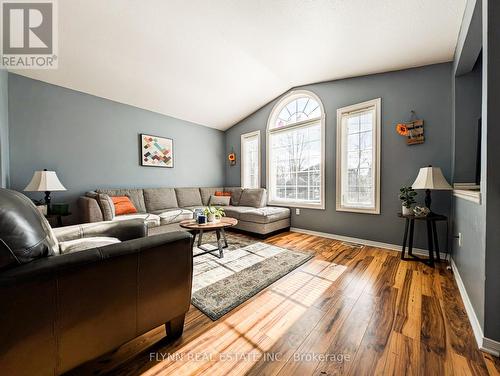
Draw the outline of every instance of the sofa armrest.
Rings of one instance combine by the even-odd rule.
[[[186,232],[179,231],[164,234],[131,240],[123,242],[77,252],[54,256],[44,257],[33,261],[29,263],[5,270],[0,273],[0,287],[11,284],[15,285],[46,277],[51,278],[55,278],[58,274],[76,269],[88,267],[106,260],[140,254],[154,248],[160,248],[176,242],[184,242],[191,247],[192,241],[192,235]]]
[[[89,223],[58,228],[53,229],[55,235],[59,242],[78,239],[82,238],[104,236],[117,238],[122,241],[130,240],[145,237],[147,236],[147,226],[144,220],[140,219],[130,219],[132,220],[116,221],[109,221],[93,223]]]
[[[92,223],[93,222],[100,222],[104,220],[103,214],[101,209],[96,199],[87,196],[83,196],[78,199],[78,206],[80,210],[81,216],[82,221],[87,223],[88,222]]]

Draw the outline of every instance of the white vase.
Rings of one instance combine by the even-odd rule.
[[[402,214],[405,215],[409,215],[413,214],[411,206],[410,208],[408,208],[403,205],[402,208]]]
[[[209,213],[207,218],[208,222],[216,222],[216,218],[215,214],[211,213]]]

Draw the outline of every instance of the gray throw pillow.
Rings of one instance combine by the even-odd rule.
[[[259,208],[266,206],[267,197],[266,196],[266,190],[262,188],[257,188],[255,189],[244,189],[241,195],[239,202],[239,206],[248,206],[252,207]]]
[[[230,203],[231,196],[217,196],[213,195],[211,197],[210,196],[209,205],[214,206],[228,206]]]
[[[110,196],[106,194],[101,193],[97,193],[97,200],[103,214],[103,219],[106,221],[112,220],[115,216],[115,209],[114,204]]]

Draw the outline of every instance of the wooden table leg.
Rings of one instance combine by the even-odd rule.
[[[408,235],[409,223],[410,219],[406,218],[405,225],[405,227],[403,239],[402,250],[401,255],[401,259],[404,259],[405,257],[405,252],[407,240]]]
[[[410,219],[410,223],[409,238],[408,251],[408,255],[413,257],[413,252],[412,254],[413,246],[414,228],[415,219]]]
[[[429,265],[433,267],[434,265],[434,260],[433,241],[433,236],[432,225],[431,220],[426,220],[427,230],[428,247],[429,257]]]
[[[438,237],[436,225],[436,221],[432,221],[433,240],[434,242],[434,250],[436,253],[436,258],[439,263],[440,261],[439,246],[438,241]]]

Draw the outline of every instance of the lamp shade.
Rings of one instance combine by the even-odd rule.
[[[451,190],[453,189],[444,177],[442,172],[439,167],[432,167],[428,166],[420,169],[417,177],[415,181],[412,185],[412,189],[418,189],[441,190]]]
[[[66,189],[59,180],[57,176],[55,171],[36,171],[35,172],[30,182],[24,189],[24,191],[66,191]]]

